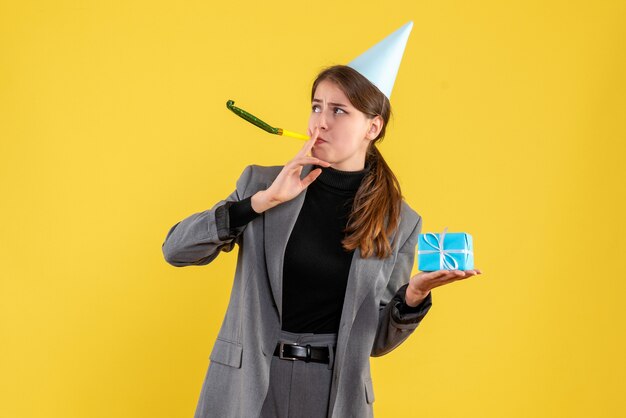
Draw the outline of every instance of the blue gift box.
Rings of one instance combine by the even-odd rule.
[[[442,233],[433,233],[419,234],[418,241],[418,270],[423,271],[448,270],[470,270],[474,268],[473,240],[471,235],[466,233],[447,233],[447,228],[445,228]]]

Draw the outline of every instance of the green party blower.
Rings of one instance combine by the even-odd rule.
[[[227,108],[229,109],[237,115],[258,127],[268,132],[276,135],[287,136],[303,140],[307,140],[311,139],[308,136],[280,128],[276,128],[271,126],[253,115],[240,108],[236,107],[233,100],[228,100],[226,104]]]

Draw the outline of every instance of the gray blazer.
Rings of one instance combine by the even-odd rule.
[[[207,265],[223,251],[229,252],[238,244],[238,257],[233,285],[227,310],[210,356],[210,361],[194,417],[247,418],[258,416],[268,390],[270,363],[281,327],[283,258],[288,239],[304,201],[306,189],[295,198],[266,211],[246,225],[230,230],[228,212],[223,205],[227,201],[238,201],[268,188],[283,167],[248,165],[237,181],[235,191],[208,210],[193,214],[171,227],[162,246],[165,261],[174,266]],[[392,235],[393,255],[383,260],[374,257],[362,259],[359,249],[354,250],[338,333],[328,418],[372,417],[374,396],[370,368],[369,357],[387,354],[404,341],[416,328],[433,304],[430,292],[419,312],[401,314],[397,306],[403,299],[414,261],[416,244],[422,223],[421,217],[403,201],[399,229]],[[311,164],[303,167],[302,178],[312,170]]]

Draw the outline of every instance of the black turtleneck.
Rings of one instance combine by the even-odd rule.
[[[354,251],[346,251],[341,244],[354,197],[363,179],[371,168],[368,164],[363,170],[350,172],[322,167],[322,173],[307,188],[303,204],[287,244],[283,267],[283,292],[282,296],[283,318],[282,329],[293,333],[334,333],[338,332],[349,271]],[[246,224],[259,215],[251,207],[251,197],[228,205],[229,225],[233,228]],[[422,308],[421,304],[413,309],[401,302],[398,307],[401,314],[417,312]]]
[[[318,333],[334,333],[338,331],[350,266],[354,251],[346,251],[341,244],[354,197],[367,170],[351,172],[341,171],[329,167],[323,169],[318,178],[308,187],[303,204],[287,244],[283,269],[283,330],[299,333],[309,332]]]

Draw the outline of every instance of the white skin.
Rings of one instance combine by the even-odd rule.
[[[257,192],[252,198],[252,207],[258,214],[296,197],[322,173],[320,168],[311,171],[304,179],[300,178],[303,166],[312,164],[344,171],[358,171],[364,169],[367,149],[383,127],[384,121],[381,116],[370,117],[353,106],[338,85],[329,80],[324,80],[318,84],[314,96],[308,126],[309,139],[292,160],[286,164],[268,189]],[[421,272],[411,277],[406,292],[406,305],[417,306],[433,288],[483,273],[478,269],[472,270],[441,270],[430,272]]]

